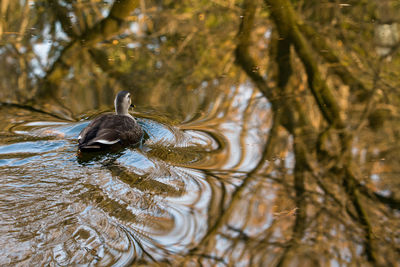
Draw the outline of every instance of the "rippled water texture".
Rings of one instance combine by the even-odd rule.
[[[323,266],[400,266],[400,153],[400,23],[399,0],[365,1],[214,0],[210,1],[80,0],[0,0],[0,266],[191,266],[278,266],[282,267]],[[79,153],[77,135],[99,114],[114,111],[114,97],[121,90],[129,91],[136,108],[131,111],[146,132],[143,142],[139,146],[98,153]]]
[[[192,249],[205,237],[208,224],[217,211],[221,196],[240,181],[241,176],[257,164],[268,128],[263,129],[259,124],[268,125],[268,114],[264,110],[268,103],[252,94],[252,89],[243,87],[235,97],[242,100],[244,104],[252,100],[255,108],[250,113],[259,115],[253,119],[241,105],[232,106],[230,112],[237,118],[248,116],[247,126],[250,130],[244,134],[237,130],[242,127],[241,119],[230,120],[223,106],[212,106],[208,114],[195,116],[179,124],[166,117],[141,116],[140,112],[136,114],[148,137],[139,148],[127,148],[118,152],[84,155],[77,154],[77,135],[88,124],[88,120],[77,122],[56,121],[52,118],[16,109],[2,109],[0,157],[0,189],[1,243],[8,246],[1,246],[0,261],[1,265],[73,265],[77,264],[107,266],[111,265],[122,266],[134,262],[168,261],[169,255],[179,255]],[[220,185],[227,182],[227,188]],[[219,177],[227,177],[223,182]]]

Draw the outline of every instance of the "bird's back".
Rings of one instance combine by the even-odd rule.
[[[90,149],[100,149],[114,144],[131,145],[138,143],[143,138],[143,131],[138,123],[132,118],[124,115],[106,114],[96,118],[85,128],[81,132],[79,136],[79,147],[81,150]]]

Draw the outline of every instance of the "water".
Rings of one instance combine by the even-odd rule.
[[[140,148],[127,148],[117,152],[81,154],[77,151],[77,135],[88,123],[88,119],[78,122],[56,121],[51,117],[30,112],[3,108],[1,112],[3,118],[1,134],[0,163],[1,183],[0,187],[1,243],[9,245],[2,247],[0,262],[4,265],[71,265],[122,266],[135,262],[156,262],[169,261],[172,255],[181,255],[193,249],[205,237],[210,222],[219,212],[219,198],[240,183],[244,172],[251,170],[259,159],[268,126],[263,133],[259,126],[263,120],[269,121],[267,115],[248,121],[249,133],[242,133],[237,130],[244,126],[239,120],[223,120],[218,116],[222,111],[217,107],[216,114],[208,114],[177,123],[167,117],[151,116],[150,112],[137,113],[138,120],[148,136]],[[239,102],[232,108],[240,115],[245,111]],[[259,108],[266,105],[265,100],[258,98]],[[252,97],[244,91],[253,89],[242,87],[245,96]]]
[[[357,1],[339,5],[325,1],[223,1],[1,1],[0,16],[0,266],[350,266],[398,266],[400,241],[399,124],[399,68],[398,3],[394,1]],[[77,151],[77,134],[97,115],[112,111],[115,94],[122,89],[130,91],[137,108],[132,112],[147,133],[142,146],[112,152],[82,154]],[[296,38],[282,38],[296,18],[304,22],[297,24]],[[340,118],[340,124],[333,123],[332,118]]]

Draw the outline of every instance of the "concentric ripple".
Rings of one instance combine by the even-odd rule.
[[[140,119],[140,123],[149,136],[140,148],[132,149],[128,148],[117,153],[103,153],[82,161],[76,154],[76,137],[88,122],[73,123],[37,121],[16,125],[11,130],[14,135],[12,141],[0,145],[0,167],[3,173],[7,173],[0,188],[0,213],[2,217],[0,228],[3,232],[1,240],[11,244],[0,258],[1,264],[42,265],[71,265],[126,266],[134,261],[161,260],[168,254],[182,252],[193,247],[206,230],[207,220],[207,207],[210,197],[210,188],[202,172],[188,167],[192,163],[200,161],[211,151],[217,149],[218,145],[210,134],[199,131],[182,130],[148,119]]]
[[[93,153],[87,156],[77,153],[77,137],[88,121],[73,123],[24,114],[19,118],[8,116],[9,120],[0,132],[0,197],[0,243],[9,245],[0,247],[0,265],[43,266],[125,266],[155,262],[173,263],[176,258],[192,252],[208,233],[210,225],[233,189],[242,182],[243,174],[254,166],[259,161],[269,128],[259,124],[268,125],[268,113],[255,110],[256,116],[247,115],[246,125],[242,125],[241,120],[224,118],[220,106],[208,113],[200,114],[179,124],[171,120],[148,117],[137,119],[147,134],[143,142],[138,148],[129,148],[116,152]],[[233,117],[241,118],[243,110],[238,108],[231,111]],[[261,99],[258,105],[265,106]],[[238,131],[244,126],[247,131]]]

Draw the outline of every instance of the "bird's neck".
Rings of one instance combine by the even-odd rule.
[[[128,117],[132,119],[136,122],[135,118],[128,113],[128,109],[124,109],[122,105],[117,105],[117,101],[115,99],[114,103],[115,107],[115,111],[117,115],[123,115]]]
[[[123,109],[122,107],[116,107],[116,114],[119,115],[129,115],[128,111]]]
[[[123,108],[123,106],[122,105],[118,105],[116,101],[114,102],[115,110],[116,114],[119,115],[129,115],[128,110]]]
[[[116,113],[117,115],[121,115],[126,116],[132,119],[136,122],[135,118],[128,113],[128,111],[121,109],[116,109]]]

